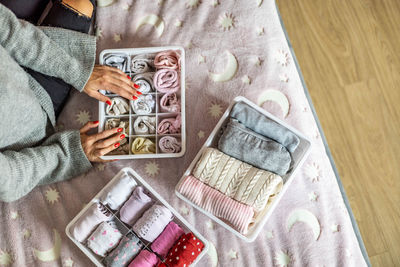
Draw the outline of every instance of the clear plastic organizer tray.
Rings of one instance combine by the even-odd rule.
[[[175,192],[178,197],[199,210],[231,232],[242,239],[248,242],[252,242],[255,240],[280,200],[293,180],[297,172],[304,162],[310,152],[311,146],[310,140],[301,133],[295,129],[244,97],[238,95],[227,109],[210,135],[178,183],[175,188]],[[294,163],[292,168],[286,175],[282,176],[283,182],[284,183],[281,191],[275,199],[260,212],[259,212],[255,218],[255,222],[250,226],[246,235],[239,232],[224,221],[190,201],[186,197],[179,193],[178,188],[187,176],[191,174],[203,152],[208,147],[212,147],[217,148],[218,141],[221,135],[221,130],[227,123],[229,119],[229,115],[234,104],[243,101],[270,119],[273,120],[282,125],[297,135],[300,140],[300,144],[292,154],[292,158]]]
[[[168,208],[172,213],[174,217],[172,221],[178,224],[186,233],[191,232],[204,244],[204,248],[193,263],[189,266],[195,266],[207,252],[209,247],[208,241],[190,224],[163,198],[132,169],[127,167],[120,170],[113,178],[68,224],[66,228],[66,234],[93,263],[97,266],[105,267],[104,258],[93,253],[85,244],[80,242],[74,238],[72,232],[73,226],[80,217],[84,215],[86,211],[94,204],[98,203],[100,198],[104,192],[107,192],[108,188],[112,185],[115,180],[119,179],[126,174],[134,180],[138,186],[142,185],[145,189],[150,197],[155,201],[154,204],[161,204]],[[115,222],[118,229],[124,236],[132,234],[138,237],[144,246],[143,249],[150,249],[151,243],[143,239],[139,238],[137,234],[133,231],[131,227],[122,222],[119,218],[119,210],[114,211],[107,206],[105,206],[109,212],[113,214],[112,220]]]
[[[179,75],[180,83],[180,90],[177,91],[176,94],[180,100],[181,106],[181,112],[174,112],[166,113],[161,111],[160,106],[160,99],[165,94],[155,90],[149,93],[145,93],[141,96],[152,95],[156,103],[155,107],[150,114],[140,115],[134,113],[131,105],[134,100],[129,100],[129,114],[117,115],[118,116],[109,115],[105,112],[107,105],[103,102],[99,102],[99,132],[104,131],[105,127],[105,123],[108,119],[117,118],[129,122],[129,136],[127,136],[129,143],[129,154],[108,154],[100,158],[108,160],[113,159],[129,159],[152,158],[170,158],[183,156],[186,150],[186,134],[185,111],[185,52],[183,47],[177,46],[167,46],[163,47],[132,48],[120,49],[107,49],[102,51],[99,56],[99,60],[100,64],[104,65],[104,57],[110,54],[121,54],[126,55],[127,63],[123,71],[132,78],[137,74],[131,71],[131,59],[133,56],[143,54],[155,56],[158,52],[173,50],[180,53],[181,58]],[[156,118],[156,129],[161,120],[168,118],[175,118],[180,113],[182,122],[181,127],[181,133],[175,134],[158,134],[157,129],[155,134],[137,134],[134,130],[134,121],[139,116],[148,116]],[[149,154],[133,154],[131,148],[133,140],[138,137],[142,137],[147,138],[154,142],[156,146],[156,152]],[[163,153],[160,149],[158,142],[163,136],[172,136],[181,142],[181,151],[177,153]],[[101,92],[111,98],[118,96],[103,89]]]

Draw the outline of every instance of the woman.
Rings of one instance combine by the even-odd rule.
[[[118,147],[121,139],[125,138],[120,129],[111,129],[97,134],[89,135],[87,131],[98,126],[98,121],[89,122],[79,130],[70,130],[56,133],[54,128],[57,115],[59,114],[72,87],[110,105],[110,99],[99,92],[100,89],[106,89],[129,99],[134,99],[141,93],[134,89],[139,87],[133,83],[127,75],[117,69],[104,66],[94,66],[96,45],[94,37],[87,34],[90,26],[95,8],[94,1],[84,0],[53,0],[51,9],[42,20],[41,27],[35,26],[47,5],[48,0],[0,0],[0,113],[2,117],[0,124],[0,201],[10,202],[21,198],[38,185],[58,182],[78,175],[91,168],[91,162],[98,162],[102,161],[99,157]],[[31,21],[20,20],[17,17]]]

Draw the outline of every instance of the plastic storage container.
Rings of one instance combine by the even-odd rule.
[[[248,242],[254,241],[277,205],[279,201],[293,180],[297,172],[309,154],[311,147],[311,143],[308,138],[292,127],[288,125],[271,114],[244,97],[240,96],[234,99],[234,100],[225,112],[208,138],[188,168],[183,175],[176,187],[175,192],[177,196],[199,210],[231,232],[242,239]],[[201,208],[197,205],[193,203],[184,196],[178,192],[178,188],[185,178],[192,173],[192,171],[203,152],[208,147],[212,147],[217,148],[218,141],[221,135],[221,128],[225,126],[228,121],[230,112],[234,104],[242,101],[246,103],[262,114],[282,125],[297,135],[300,140],[300,144],[292,154],[293,164],[293,168],[286,175],[282,176],[283,182],[284,183],[281,191],[271,204],[266,206],[255,218],[255,222],[249,229],[246,235],[242,234],[225,222],[209,212]]]
[[[148,93],[148,94],[153,96],[157,104],[151,114],[146,114],[146,116],[156,117],[156,130],[161,120],[167,118],[174,118],[180,113],[182,122],[181,127],[181,133],[177,134],[157,134],[157,130],[155,134],[136,134],[133,129],[134,121],[139,115],[134,113],[131,106],[132,100],[129,101],[129,113],[127,114],[115,116],[107,115],[105,111],[107,105],[103,102],[99,102],[99,132],[104,131],[106,119],[117,118],[129,122],[129,134],[128,138],[129,142],[129,154],[119,155],[110,154],[100,157],[103,159],[128,159],[151,158],[170,158],[183,156],[186,150],[186,138],[185,115],[185,52],[183,48],[179,46],[166,46],[164,47],[132,48],[122,49],[107,49],[102,51],[99,56],[99,60],[100,64],[104,64],[104,57],[110,54],[120,54],[125,55],[127,59],[127,63],[123,70],[128,75],[132,77],[136,74],[131,71],[131,58],[136,55],[145,54],[150,55],[154,55],[162,51],[173,50],[181,54],[180,73],[179,72],[180,88],[176,93],[181,103],[181,112],[162,112],[160,109],[160,98],[166,94],[156,91]],[[156,143],[156,152],[151,154],[133,154],[131,150],[132,141],[137,137],[143,137],[148,138]],[[177,153],[163,153],[160,149],[158,143],[162,136],[172,136],[181,142],[181,151]],[[111,98],[119,95],[108,93],[108,91],[102,90],[101,92]]]
[[[133,179],[134,179],[138,186],[142,185],[147,191],[149,196],[154,200],[156,204],[162,204],[170,210],[174,216],[173,221],[179,225],[186,233],[191,232],[205,245],[201,253],[191,265],[193,266],[207,253],[209,245],[207,240],[191,225],[164,199],[131,168],[123,168],[83,209],[73,218],[66,228],[66,234],[96,266],[105,266],[103,260],[105,259],[93,253],[85,244],[75,240],[72,234],[72,227],[75,223],[85,212],[89,208],[95,203],[98,203],[102,193],[107,191],[108,188],[112,185],[114,181],[120,178],[125,174],[127,174]],[[117,221],[117,226],[121,233],[125,236],[130,233],[134,233],[129,225],[124,224],[119,218],[119,210],[115,211],[111,210],[108,206],[104,206],[113,214],[112,220]],[[144,239],[140,239],[145,246],[144,249],[149,248],[151,244]]]

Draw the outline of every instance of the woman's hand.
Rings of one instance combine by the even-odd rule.
[[[121,96],[129,100],[133,100],[137,99],[137,95],[143,94],[139,91],[136,90],[140,88],[140,86],[132,82],[130,77],[119,69],[112,67],[100,65],[95,65],[92,73],[88,81],[83,90],[87,94],[92,97],[108,104],[111,105],[110,98],[107,97],[99,92],[99,90],[106,90],[112,92]]]
[[[108,130],[103,131],[103,132],[91,135],[87,135],[87,133],[90,129],[98,127],[99,121],[89,122],[83,126],[80,130],[80,134],[82,147],[84,152],[88,159],[92,162],[109,162],[100,158],[102,156],[119,147],[120,143],[119,141],[125,138],[125,134],[121,134],[124,128],[115,128]]]

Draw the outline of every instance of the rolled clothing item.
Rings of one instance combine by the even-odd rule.
[[[155,73],[156,72],[145,72],[147,73],[142,73],[138,74],[133,77],[133,81],[138,85],[140,86],[140,92],[144,94],[154,91],[153,81],[153,77]]]
[[[272,139],[276,141],[284,146],[292,153],[296,150],[300,142],[299,137],[285,127],[274,121],[268,118],[247,104],[243,102],[237,102],[233,107],[230,113],[230,117],[236,119],[248,128],[252,130],[257,133]]]
[[[151,72],[154,71],[154,58],[152,55],[146,54],[138,54],[140,55],[136,55],[131,58],[131,71],[136,74],[141,73]]]
[[[160,110],[163,112],[180,112],[181,110],[181,105],[180,101],[175,93],[168,93],[164,95],[163,95],[160,100]]]
[[[96,229],[89,237],[87,241],[87,246],[95,253],[100,256],[105,257],[106,254],[117,246],[123,235],[120,232],[116,227],[115,222],[112,221],[108,222],[104,222],[99,225]]]
[[[259,169],[252,166],[227,155],[214,148],[207,147],[196,164],[192,174],[199,180],[226,195],[242,203],[252,206],[256,212],[263,210],[269,199],[277,194],[281,191],[284,182],[280,176],[268,171]]]
[[[152,251],[156,253],[162,257],[163,258],[165,258],[168,252],[180,237],[185,233],[181,227],[174,222],[172,220],[166,227],[164,230],[152,244],[151,247]]]
[[[140,237],[148,241],[148,242],[152,242],[160,235],[171,220],[172,220],[173,216],[170,210],[163,205],[155,204],[143,214],[143,216],[134,224],[132,228],[135,233]]]
[[[132,108],[134,112],[135,113],[140,115],[151,114],[155,106],[155,101],[152,95],[141,95],[135,100],[131,103]]]
[[[141,186],[137,186],[133,192],[133,193],[129,199],[125,203],[122,207],[120,211],[120,218],[123,222],[132,226],[152,204],[153,202],[151,198],[144,192],[144,188]]]
[[[171,136],[165,136],[159,139],[159,147],[162,153],[177,153],[181,151],[181,142],[176,139],[175,137]]]
[[[196,259],[201,253],[204,248],[204,245],[201,240],[197,239],[191,232],[186,234],[181,236],[181,237],[170,251],[167,257],[164,262],[157,266],[162,267],[181,267],[185,266],[189,267]]]
[[[105,123],[105,130],[107,130],[115,128],[121,128],[123,129],[122,133],[129,135],[129,120],[122,120],[118,118],[110,118],[112,119],[107,119]]]
[[[145,249],[143,249],[138,256],[137,255],[131,263],[130,263],[128,267],[153,267],[158,266],[158,265],[160,261],[157,256],[153,253]]]
[[[129,105],[128,101],[121,97],[115,97],[111,98],[111,105],[107,105],[106,110],[106,114],[109,115],[116,116],[129,113]]]
[[[127,55],[119,53],[114,53],[112,54],[106,54],[103,61],[105,65],[117,68],[122,71],[127,71]]]
[[[105,258],[105,262],[107,267],[116,267],[127,266],[131,262],[133,258],[139,254],[144,245],[139,238],[132,234],[129,234],[122,239],[117,247]]]
[[[148,116],[139,116],[135,119],[134,124],[134,134],[138,135],[145,134],[155,134],[156,130],[156,117]]]
[[[285,175],[289,170],[292,161],[290,153],[284,146],[273,140],[259,134],[247,128],[236,120],[231,118],[228,123],[221,136],[218,143],[218,149],[228,155],[252,165],[258,168],[267,170],[275,173],[279,175]]]
[[[179,70],[180,68],[180,61],[181,57],[179,53],[177,51],[171,50],[167,50],[169,51],[164,51],[160,52],[156,55],[154,60],[154,64],[157,69],[168,69]]]
[[[147,138],[141,137],[136,137],[132,143],[132,147],[131,150],[133,154],[151,154],[156,152],[156,147],[154,142]]]
[[[85,211],[83,215],[78,218],[78,219],[72,227],[71,231],[72,235],[77,241],[81,242],[85,241],[92,231],[102,222],[111,220],[112,214],[100,203],[94,203]]]
[[[161,120],[161,121],[158,126],[157,130],[158,134],[173,134],[180,133],[181,131],[181,123],[182,123],[180,114],[179,114],[174,118],[168,118]]]
[[[160,92],[163,93],[173,93],[178,91],[180,87],[180,80],[178,72],[174,70],[168,69],[159,69],[155,74],[153,80],[154,87]]]
[[[239,202],[227,196],[215,189],[201,182],[193,176],[187,176],[177,190],[184,196],[196,205],[218,217],[229,224],[235,229],[241,233],[246,234],[250,225],[253,221],[254,213],[253,207]]]
[[[107,155],[124,155],[129,154],[130,147],[128,142],[128,138],[125,138],[121,143],[121,145],[117,148],[113,150],[106,154]],[[125,144],[122,144],[123,143]]]
[[[134,188],[137,184],[134,179],[127,174],[123,174],[125,175],[120,178],[115,180],[105,190],[100,197],[100,202],[105,205],[107,205],[113,210],[118,210],[131,194]]]

